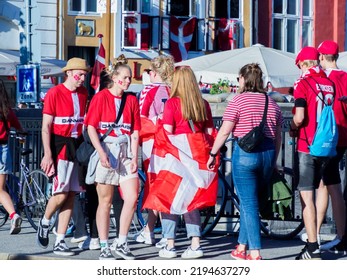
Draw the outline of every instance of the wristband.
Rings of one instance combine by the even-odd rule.
[[[215,158],[217,156],[217,152],[216,154],[213,154],[210,150],[209,156],[210,154],[210,156]]]

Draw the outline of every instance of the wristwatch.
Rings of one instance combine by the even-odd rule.
[[[210,154],[210,156],[215,158],[217,155],[217,153],[213,154],[210,150],[209,156]]]

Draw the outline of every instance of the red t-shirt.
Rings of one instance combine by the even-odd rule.
[[[146,86],[141,92],[139,101],[140,107],[140,114],[147,117],[151,119],[160,115],[163,113],[164,107],[165,102],[169,99],[170,87],[165,84],[156,83]]]
[[[118,136],[124,134],[130,135],[134,130],[140,130],[141,126],[140,119],[139,106],[138,101],[136,97],[130,94],[127,95],[126,101],[122,115],[116,125],[114,124],[121,102],[121,97],[116,96],[112,95],[108,89],[104,89],[97,93],[92,99],[85,120],[85,125],[90,125],[96,128],[97,132],[101,135],[105,134],[110,126],[114,126],[114,130],[111,131],[110,136]]]
[[[266,99],[264,93],[244,92],[244,93],[236,95],[228,104],[225,111],[223,115],[223,121],[231,121],[235,123],[233,130],[233,137],[241,137],[243,136],[255,127],[259,125],[263,117]],[[276,127],[283,124],[283,118],[280,107],[278,105],[271,97],[268,97],[268,107],[264,131],[267,138],[275,139],[276,135]]]
[[[44,103],[43,114],[45,114],[53,116],[52,133],[62,136],[67,137],[78,138],[82,133],[82,127],[84,119],[85,111],[86,106],[88,98],[88,93],[86,88],[82,86],[78,88],[74,91],[70,91],[64,84],[59,84],[48,91],[44,99]]]
[[[173,125],[173,134],[193,133],[191,128],[188,121],[183,119],[181,108],[180,97],[173,97],[168,100],[165,105],[162,122],[164,124]],[[204,100],[206,108],[207,118],[209,120],[202,122],[194,122],[194,127],[196,132],[204,132],[206,128],[212,128],[214,127],[211,110],[208,102]]]
[[[17,117],[12,109],[10,109],[7,118],[7,127],[8,129],[12,127],[13,127],[18,130],[22,129],[21,128],[21,126]],[[7,141],[8,139],[8,133],[6,130],[6,126],[5,126],[3,121],[0,120],[0,141]]]
[[[324,101],[328,103],[332,101],[334,96],[334,83],[328,79],[323,71],[318,66],[311,68],[299,79],[294,83],[294,93],[295,103],[294,112],[296,107],[305,107],[305,117],[303,123],[300,127],[298,133],[297,148],[299,152],[309,153],[308,147],[312,142],[317,126],[317,120],[321,113],[324,105],[323,101],[317,95],[324,97]]]
[[[333,105],[334,113],[336,121],[338,128],[339,137],[338,146],[343,147],[347,147],[347,104],[338,100],[338,98],[343,96],[347,96],[347,73],[340,69],[328,69],[325,71],[329,79],[333,81],[335,85],[335,99]]]

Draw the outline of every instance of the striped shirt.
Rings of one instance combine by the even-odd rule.
[[[265,97],[263,93],[244,92],[244,93],[236,95],[228,104],[223,116],[223,121],[230,121],[235,123],[235,125],[232,132],[234,137],[241,138],[247,133],[254,127],[259,125],[262,119],[264,113],[265,103]],[[273,99],[269,97],[267,115],[264,132],[266,137],[273,139],[275,139],[276,135],[276,127],[282,125],[283,121],[283,118],[280,107],[278,105]]]

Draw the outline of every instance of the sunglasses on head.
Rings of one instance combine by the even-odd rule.
[[[154,71],[151,69],[144,69],[145,72],[149,75],[151,71]]]

